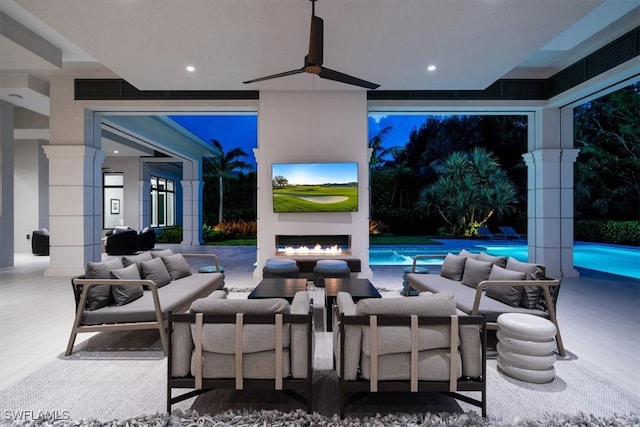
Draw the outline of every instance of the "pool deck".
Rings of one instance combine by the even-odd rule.
[[[568,357],[640,397],[640,280],[624,278],[619,276],[578,269],[582,275],[577,278],[563,278],[557,306],[558,320]],[[0,269],[0,388],[5,388],[49,363],[64,352],[74,315],[73,297],[68,277],[48,277],[43,275],[49,263],[49,257],[36,257],[29,254],[17,254],[15,267]],[[226,287],[244,289],[255,287],[258,281],[254,276],[257,255],[255,246],[201,246],[157,245],[158,249],[167,247],[177,252],[215,253],[226,270]],[[402,266],[372,266],[372,281],[384,297],[398,297],[402,286]],[[47,301],[47,304],[37,304],[38,314],[28,309],[37,301]],[[80,334],[77,343],[89,338],[92,334]],[[323,299],[314,296],[316,306],[322,306]],[[430,274],[439,274],[438,266],[430,268]]]

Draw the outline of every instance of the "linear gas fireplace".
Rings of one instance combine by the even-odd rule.
[[[322,256],[351,255],[351,235],[275,235],[276,245],[276,255],[303,255]]]

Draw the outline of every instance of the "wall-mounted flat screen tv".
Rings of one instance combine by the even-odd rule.
[[[319,163],[273,163],[272,169],[273,207],[275,213],[299,212],[354,212],[358,210],[358,162]]]

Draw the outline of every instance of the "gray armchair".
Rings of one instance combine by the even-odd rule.
[[[45,256],[50,255],[50,236],[48,230],[43,228],[43,229],[33,231],[31,238],[32,251],[33,255]]]
[[[486,323],[483,316],[457,315],[453,293],[425,294],[415,297],[371,299],[362,299],[356,304],[349,293],[340,292],[336,300],[333,338],[334,358],[339,379],[340,416],[344,418],[345,406],[362,393],[392,391],[421,392],[437,391],[479,407],[484,418],[486,414]],[[481,397],[477,398],[458,392],[479,392]]]
[[[288,391],[290,395],[297,391],[304,390],[303,394],[294,394],[298,399],[306,403],[307,411],[311,412],[313,350],[314,337],[313,326],[313,305],[307,292],[298,292],[290,305],[285,299],[227,299],[224,292],[216,291],[208,297],[194,301],[188,314],[169,315],[169,349],[167,391],[167,412],[171,412],[171,405],[210,390],[222,388],[241,390],[253,388]],[[193,389],[186,393],[172,397],[172,389]]]

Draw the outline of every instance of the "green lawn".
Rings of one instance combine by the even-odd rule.
[[[312,185],[300,185],[280,188],[276,187],[273,188],[273,194],[274,212],[352,212],[357,211],[358,198],[357,195],[357,187],[340,186]],[[344,198],[344,200],[329,203],[316,201],[312,200],[315,198],[328,198],[330,197]]]

